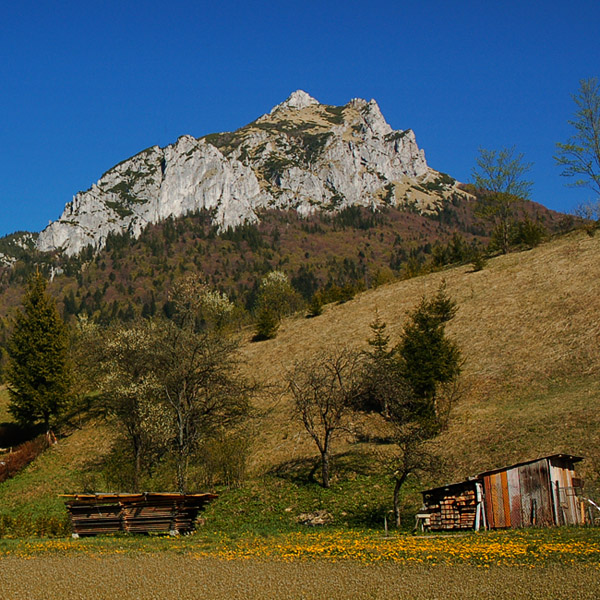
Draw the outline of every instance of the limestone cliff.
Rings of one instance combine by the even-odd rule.
[[[376,207],[384,202],[393,205],[406,203],[420,211],[435,210],[443,200],[444,193],[432,196],[421,185],[429,183],[443,192],[452,190],[452,182],[428,168],[423,151],[418,148],[412,130],[394,131],[385,120],[376,102],[356,99],[341,107],[323,105],[303,91],[296,91],[285,101],[252,123],[236,131],[209,135],[198,139],[186,135],[164,149],[154,146],[119,164],[106,173],[87,191],[78,193],[66,207],[61,217],[39,234],[36,244],[41,251],[62,250],[69,255],[76,254],[88,245],[101,249],[110,233],[129,232],[136,237],[147,224],[201,209],[209,210],[214,223],[221,229],[258,220],[264,208],[292,209],[303,215],[319,210],[338,210],[351,205]]]

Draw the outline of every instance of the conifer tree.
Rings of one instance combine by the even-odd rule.
[[[58,416],[69,398],[71,379],[71,372],[68,357],[68,336],[66,328],[57,310],[54,302],[46,293],[46,280],[38,271],[29,281],[23,301],[23,310],[18,312],[15,317],[13,331],[7,346],[8,362],[6,377],[10,399],[9,410],[18,422],[24,424],[32,424],[41,420],[48,430],[52,421]]]
[[[447,423],[451,408],[460,397],[461,391],[458,381],[462,365],[460,349],[455,342],[446,336],[445,327],[457,311],[456,303],[447,294],[443,283],[433,297],[423,297],[419,305],[410,313],[397,345],[389,349],[390,336],[386,333],[386,325],[377,314],[371,326],[372,337],[367,341],[371,349],[366,352],[362,381],[362,393],[358,404],[361,410],[378,413],[386,420],[389,439],[396,448],[386,457],[386,466],[394,480],[393,507],[397,525],[400,526],[400,491],[409,476],[422,472],[434,472],[440,460],[429,443],[439,434]]]
[[[461,355],[457,344],[446,336],[445,326],[456,314],[456,304],[446,293],[445,284],[442,284],[433,298],[423,298],[418,307],[411,313],[402,333],[400,341],[396,349],[401,362],[401,370],[416,397],[426,402],[434,402],[439,385],[456,379],[461,372]]]

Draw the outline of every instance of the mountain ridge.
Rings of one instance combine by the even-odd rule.
[[[261,117],[236,131],[212,134],[197,138],[186,134],[167,147],[152,146],[110,169],[87,191],[76,194],[59,219],[51,223],[38,236],[35,247],[41,251],[61,250],[68,256],[76,255],[88,245],[97,250],[103,247],[109,235],[127,232],[137,238],[146,225],[202,209],[210,211],[213,222],[221,230],[247,223],[257,222],[261,211],[267,209],[291,209],[304,216],[320,210],[335,211],[351,206],[409,205],[423,211],[440,209],[444,194],[432,203],[431,196],[410,188],[414,184],[436,181],[442,193],[456,192],[454,180],[429,168],[412,130],[393,130],[385,120],[376,102],[356,98],[340,108],[321,104],[301,89]]]

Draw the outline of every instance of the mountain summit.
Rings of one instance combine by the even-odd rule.
[[[312,105],[319,105],[318,101],[302,90],[297,90],[290,95],[284,102],[277,105],[270,111],[271,115],[280,110],[291,109],[302,109]]]
[[[433,183],[434,188],[443,192],[451,189],[452,181],[429,168],[411,130],[393,130],[385,120],[376,102],[356,99],[341,107],[321,104],[304,91],[298,90],[262,117],[234,132],[217,133],[198,138],[186,135],[164,149],[154,145],[108,170],[88,191],[78,193],[66,206],[62,216],[39,234],[36,244],[40,251],[62,250],[68,255],[76,254],[89,245],[97,249],[103,248],[108,235],[127,232],[137,237],[148,224],[200,210],[208,210],[213,223],[222,230],[259,219],[261,211],[268,209],[294,210],[303,215],[325,210],[336,211],[350,206],[409,205],[419,211],[436,210],[443,201],[444,193],[432,197],[420,184]]]

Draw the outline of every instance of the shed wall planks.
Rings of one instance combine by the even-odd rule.
[[[521,484],[521,501],[523,520],[523,525],[528,526],[552,526],[554,522],[553,506],[552,495],[550,491],[550,481],[549,468],[546,460],[541,460],[536,462],[520,466],[519,469],[519,477]]]
[[[511,469],[507,472],[508,492],[510,508],[511,526],[514,527],[523,527],[523,522],[521,508],[521,493],[518,469]]]

